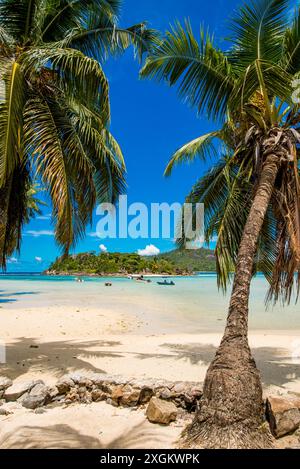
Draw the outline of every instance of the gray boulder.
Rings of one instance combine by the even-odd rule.
[[[59,392],[56,386],[52,386],[48,388],[49,390],[49,396],[51,400],[55,399],[59,394]]]
[[[0,410],[0,416],[6,416],[12,414],[12,412],[11,412],[5,408],[3,407],[1,407]]]
[[[32,388],[38,384],[45,384],[40,380],[36,380],[38,381],[25,382],[15,383],[11,386],[6,389],[4,394],[4,398],[8,401],[15,401],[20,398],[20,397],[26,393],[30,392]]]
[[[12,386],[13,382],[9,378],[5,377],[0,377],[0,392],[5,391],[8,387]]]
[[[38,384],[32,388],[29,393],[22,397],[21,400],[22,406],[29,409],[35,409],[44,405],[49,397],[49,389],[46,385],[42,384]]]

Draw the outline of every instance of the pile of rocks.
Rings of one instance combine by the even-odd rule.
[[[30,409],[34,409],[54,402],[58,402],[62,404],[71,404],[77,402],[88,404],[92,402],[106,401],[109,404],[115,406],[133,407],[142,406],[146,404],[154,397],[168,403],[173,403],[173,410],[179,408],[190,413],[195,410],[201,397],[202,393],[201,389],[197,383],[185,382],[149,381],[151,380],[139,381],[134,379],[130,380],[116,376],[109,376],[105,374],[96,374],[86,376],[74,373],[63,377],[57,382],[55,386],[49,387],[41,380],[23,383],[13,383],[7,378],[0,378],[0,398],[5,402],[17,401],[25,407]]]
[[[67,405],[74,403],[82,403],[89,404],[93,402],[105,401],[106,403],[116,407],[132,407],[147,406],[146,414],[149,420],[154,423],[168,424],[176,419],[179,412],[194,412],[197,408],[202,395],[201,389],[197,383],[185,382],[174,382],[151,380],[139,380],[133,379],[129,380],[120,376],[109,376],[104,374],[83,375],[75,373],[62,377],[55,385],[50,387],[40,380],[23,383],[13,382],[9,379],[4,377],[0,378],[0,416],[10,413],[5,404],[9,402],[16,402],[26,408],[31,409],[36,409],[52,403]],[[271,432],[277,438],[293,433],[300,427],[300,398],[269,397],[266,401],[266,419],[270,425]]]
[[[135,379],[129,380],[123,377],[109,376],[102,374],[97,374],[87,377],[76,374],[71,374],[60,379],[56,384],[58,394],[54,399],[62,400],[67,404],[74,402],[80,402],[89,403],[93,401],[104,401],[114,406],[135,407],[148,403],[153,396],[172,402],[178,407],[190,412],[196,409],[199,400],[202,394],[201,388],[195,383],[185,382],[175,383],[164,381],[156,381],[144,380],[140,381]]]

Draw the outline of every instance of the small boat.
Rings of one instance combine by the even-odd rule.
[[[175,283],[173,281],[167,282],[169,281],[165,280],[162,282],[157,282],[158,285],[163,286],[175,286]]]
[[[80,278],[75,278],[75,281],[78,283],[84,283],[84,280]]]
[[[141,282],[148,282],[148,280],[144,278],[144,275],[141,275],[137,277],[136,276],[135,280]]]

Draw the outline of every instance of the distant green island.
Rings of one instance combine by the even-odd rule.
[[[97,276],[114,275],[118,275],[122,276],[134,274],[138,274],[149,275],[153,274],[172,275],[187,275],[202,271],[216,271],[216,266],[214,252],[211,250],[202,248],[197,250],[186,250],[178,249],[151,257],[143,257],[134,253],[103,253],[97,254],[94,252],[84,253],[62,257],[57,259],[49,268],[46,272],[47,275],[93,275]]]

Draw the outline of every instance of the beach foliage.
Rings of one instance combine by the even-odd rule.
[[[157,34],[143,23],[125,28],[120,27],[120,9],[123,2],[116,0],[0,0],[0,259],[0,263],[4,267],[7,256],[20,247],[20,243],[23,225],[28,221],[27,199],[34,177],[46,189],[52,201],[56,240],[66,253],[84,233],[86,225],[91,222],[93,209],[96,202],[114,202],[125,189],[125,163],[120,147],[110,132],[110,109],[109,84],[102,65],[109,55],[119,54],[132,45],[140,60],[151,48]]]
[[[73,274],[75,273],[103,275],[108,274],[156,274],[169,274],[173,275],[187,273],[192,273],[196,271],[215,271],[215,261],[212,251],[205,249],[200,249],[194,251],[176,250],[156,256],[148,257],[143,257],[134,253],[102,253],[97,255],[96,253],[83,253],[57,259],[47,270],[50,272]]]
[[[225,289],[231,276],[233,283],[225,330],[220,344],[206,374],[201,401],[193,422],[183,433],[181,444],[183,448],[228,449],[270,448],[274,444],[268,426],[264,426],[262,381],[250,348],[248,338],[248,324],[251,281],[257,269],[263,272],[270,285],[268,299],[290,303],[294,288],[298,298],[300,291],[300,184],[299,171],[300,149],[299,77],[300,69],[300,9],[298,5],[293,12],[290,0],[251,0],[244,3],[231,18],[228,47],[220,48],[210,33],[202,28],[200,37],[196,37],[188,21],[183,25],[176,23],[148,59],[141,76],[154,78],[177,86],[180,96],[200,113],[214,121],[213,132],[199,137],[185,145],[174,154],[166,170],[168,176],[175,166],[199,158],[211,166],[210,170],[198,180],[187,197],[188,202],[201,202],[205,204],[205,229],[207,241],[216,238],[216,254],[219,285]],[[234,266],[235,275],[229,276]]]
[[[211,166],[205,175],[197,181],[186,198],[186,202],[205,203],[205,236],[207,242],[217,239],[216,254],[219,286],[226,289],[232,271],[236,263],[243,232],[263,165],[264,140],[272,127],[290,131],[294,145],[291,151],[289,164],[282,167],[277,177],[269,207],[259,237],[253,270],[263,272],[270,285],[269,299],[290,301],[293,287],[300,288],[300,234],[299,133],[300,116],[299,111],[299,82],[295,82],[300,72],[300,8],[295,8],[294,15],[290,15],[289,0],[258,0],[244,5],[230,22],[229,47],[224,50],[216,45],[213,35],[202,27],[198,39],[188,20],[184,25],[177,23],[167,32],[164,40],[149,57],[141,73],[143,77],[150,77],[177,87],[181,98],[219,125],[219,129],[198,137],[177,150],[172,157],[164,173],[169,177],[176,166],[200,159]],[[185,244],[184,236],[178,240],[180,247]]]

